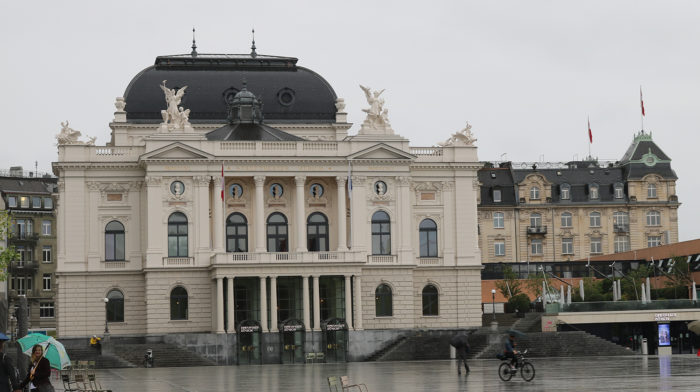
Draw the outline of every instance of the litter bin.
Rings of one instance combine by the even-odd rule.
[[[641,345],[642,355],[648,355],[648,345],[647,340],[646,338],[642,338]]]

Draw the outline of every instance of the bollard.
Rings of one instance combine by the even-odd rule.
[[[648,345],[647,340],[646,338],[642,338],[641,348],[642,350],[642,355],[648,355]]]

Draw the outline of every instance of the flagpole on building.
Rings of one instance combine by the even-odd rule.
[[[348,248],[352,250],[353,240],[353,219],[352,196],[352,175],[351,164],[348,160],[348,177],[347,182],[348,192],[350,215],[350,232],[348,244]]]
[[[644,131],[644,124],[645,110],[643,100],[642,90],[642,86],[640,84],[640,97],[641,113],[641,117],[640,115],[641,121],[641,130]]]
[[[592,158],[591,150],[592,138],[592,133],[590,125],[590,120],[588,116],[587,117],[588,128],[589,142],[589,158]]]

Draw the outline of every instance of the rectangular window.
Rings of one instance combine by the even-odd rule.
[[[42,261],[45,263],[52,263],[52,246],[48,245],[44,245],[42,251]]]
[[[41,197],[35,196],[33,197],[32,198],[32,207],[35,209],[41,208],[42,204],[41,203]]]
[[[655,184],[648,184],[648,198],[657,198],[657,189]]]
[[[44,208],[47,209],[53,209],[53,207],[52,198],[48,197],[44,197],[46,198],[43,198]]]
[[[593,237],[591,238],[590,247],[590,253],[593,254],[601,254],[602,252],[602,238],[598,237]]]
[[[623,187],[621,186],[616,186],[614,190],[614,197],[617,199],[622,199],[624,196]]]
[[[495,256],[505,256],[505,245],[504,241],[496,241],[494,244],[494,252]]]
[[[542,240],[540,239],[532,239],[531,242],[531,254],[534,255],[542,255],[543,253]]]
[[[628,236],[617,236],[616,238],[615,236],[614,248],[614,252],[617,253],[624,252],[628,251],[630,247],[629,238]]]
[[[573,238],[563,238],[562,241],[562,254],[573,254]]]
[[[29,208],[29,197],[25,196],[21,196],[20,199],[20,207],[23,208]]]
[[[19,255],[18,265],[23,265],[26,263],[32,262],[33,260],[33,248],[27,248],[23,246],[17,246],[16,249]]]
[[[45,236],[51,236],[52,234],[52,222],[48,220],[44,220],[43,222],[42,220],[42,235]]]
[[[12,289],[16,290],[18,295],[26,295],[32,288],[32,277],[18,277],[13,279],[12,285]]]
[[[54,303],[52,302],[40,302],[40,318],[54,318]]]
[[[42,287],[44,291],[50,291],[51,289],[51,274],[43,274],[43,276],[42,283],[43,283]]]
[[[647,247],[653,247],[660,246],[661,244],[661,236],[648,236],[647,241]]]
[[[494,212],[493,220],[494,228],[504,228],[504,214],[500,212],[496,212],[495,214]]]
[[[496,202],[500,202],[502,201],[501,196],[501,190],[497,189],[493,191],[493,201]]]
[[[572,227],[572,214],[570,213],[563,213],[561,216],[561,226],[564,227]]]
[[[600,227],[601,225],[601,217],[600,213],[594,212],[592,213],[591,213],[589,217],[590,223],[590,227]]]
[[[8,199],[8,207],[11,208],[16,208],[17,206],[17,197],[15,196],[9,196]]]

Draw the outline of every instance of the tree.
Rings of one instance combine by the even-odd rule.
[[[504,297],[508,299],[521,293],[522,293],[521,284],[522,284],[518,277],[515,273],[510,266],[505,266],[503,270],[504,279],[495,283],[496,286]]]
[[[8,276],[7,270],[11,262],[17,260],[19,255],[13,246],[9,246],[8,241],[12,236],[11,225],[11,216],[7,210],[0,210],[0,241],[5,240],[5,246],[0,245],[0,281],[6,281]]]

